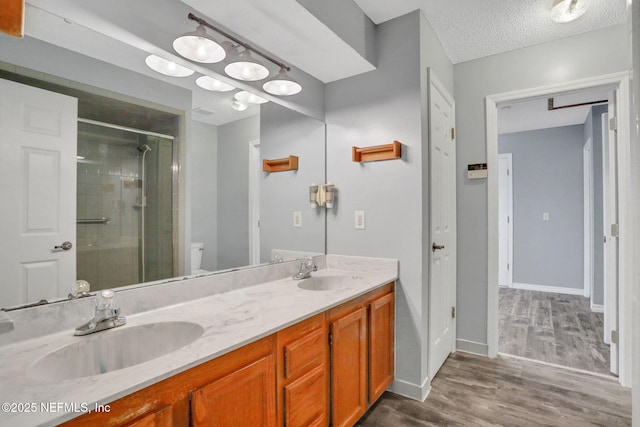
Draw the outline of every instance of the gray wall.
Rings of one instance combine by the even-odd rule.
[[[217,227],[218,217],[218,127],[198,122],[192,122],[192,137],[189,155],[189,161],[192,179],[191,184],[191,217],[192,227],[191,240],[205,243],[201,269],[213,271],[218,269],[217,249],[218,233]]]
[[[486,162],[485,97],[489,95],[555,84],[628,70],[628,34],[624,24],[522,49],[454,65],[455,79],[458,178],[457,187],[458,215],[458,282],[457,301],[458,305],[457,330],[458,338],[485,346],[487,342],[487,196],[486,180],[469,180],[465,178],[466,165],[473,163]]]
[[[218,259],[218,269],[224,269],[249,265],[249,239],[248,220],[249,204],[248,185],[249,141],[260,139],[260,120],[258,115],[247,118],[218,127],[218,155],[217,159],[218,173],[218,241],[217,249]]]
[[[499,135],[499,154],[512,153],[513,204],[513,227],[514,231],[513,254],[513,276],[514,284],[540,285],[576,289],[584,289],[584,248],[583,163],[584,125],[575,125]],[[549,221],[543,221],[543,212],[549,212]]]
[[[424,103],[426,67],[433,65],[442,81],[452,84],[452,67],[420,12],[414,12],[377,26],[377,70],[368,73],[328,84],[326,92],[327,118],[327,179],[336,184],[339,192],[336,208],[327,212],[327,249],[329,253],[397,258],[400,262],[400,275],[396,297],[396,391],[419,398],[427,375],[428,316],[426,312],[428,276],[424,265],[429,257],[423,253],[423,221],[429,221],[423,203],[427,189],[423,180],[426,136],[423,131]],[[393,139],[403,143],[403,159],[359,164],[351,161],[351,148],[392,143]],[[354,213],[358,209],[366,212],[366,230],[354,230]]]
[[[310,208],[309,200],[309,187],[312,183],[321,184],[325,183],[325,123],[272,103],[261,105],[260,124],[260,151],[261,159],[278,159],[294,155],[299,157],[299,169],[295,171],[288,171],[269,173],[261,171],[260,202],[260,230],[261,262],[270,261],[272,248],[306,252],[325,253],[325,207]],[[293,228],[293,211],[302,212],[302,228]]]
[[[584,138],[585,144],[588,138],[592,138],[593,146],[592,150],[593,168],[593,236],[593,249],[592,253],[593,257],[593,293],[591,297],[592,303],[598,305],[604,305],[604,245],[602,237],[604,236],[603,215],[603,153],[602,124],[601,119],[603,114],[607,112],[608,108],[605,104],[601,106],[594,106],[589,113],[584,125]]]

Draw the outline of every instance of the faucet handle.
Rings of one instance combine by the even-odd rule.
[[[98,297],[98,300],[96,308],[98,310],[106,310],[110,308],[111,308],[113,302],[114,292],[111,290],[107,289],[102,291],[101,292]]]

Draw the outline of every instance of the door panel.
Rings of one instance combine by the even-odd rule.
[[[456,165],[454,130],[454,100],[429,69],[429,107],[430,175],[429,210],[431,241],[433,249],[430,254],[429,301],[429,328],[430,332],[429,361],[429,375],[432,379],[455,346],[455,323],[451,313],[455,305],[456,265]]]
[[[3,282],[0,286],[0,306],[5,307],[45,299],[52,299],[66,296],[75,280],[76,270],[75,258],[76,218],[77,99],[5,80],[0,80],[0,177],[6,184],[6,199],[0,214],[0,233],[4,240],[0,248],[0,269],[3,273]],[[71,250],[53,249],[67,241],[72,243]]]

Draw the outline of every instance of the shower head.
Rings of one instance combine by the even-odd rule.
[[[136,149],[143,153],[150,151],[152,151],[150,147],[146,144],[135,147],[138,148]]]

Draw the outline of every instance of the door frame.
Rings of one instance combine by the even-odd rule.
[[[593,138],[590,136],[583,146],[583,196],[584,222],[583,226],[584,230],[584,297],[590,297],[590,305],[593,310],[593,277],[594,265],[593,252],[595,239],[594,238],[594,191],[593,168]]]
[[[513,209],[513,172],[512,153],[505,153],[503,154],[498,154],[498,159],[503,158],[507,159],[509,174],[508,183],[509,187],[507,191],[509,195],[507,209],[509,217],[508,230],[508,234],[509,248],[507,256],[507,260],[509,267],[507,273],[508,278],[507,281],[507,288],[513,288],[513,246],[514,242],[513,235],[513,224],[514,220]]]
[[[249,225],[249,256],[250,264],[260,264],[260,187],[259,183],[261,179],[260,156],[260,139],[256,139],[249,141]]]
[[[620,235],[619,242],[620,251],[619,274],[619,299],[620,303],[619,318],[619,383],[626,387],[631,386],[631,365],[632,361],[631,332],[633,265],[633,219],[631,215],[631,166],[630,125],[629,72],[622,72],[597,77],[545,86],[491,95],[485,97],[488,177],[487,182],[488,233],[487,280],[487,352],[489,357],[496,357],[498,352],[498,187],[497,178],[498,132],[498,104],[526,98],[545,96],[561,92],[577,91],[595,88],[604,88],[617,89],[619,95],[617,117],[618,165],[617,176],[619,184],[619,198],[618,202]]]

